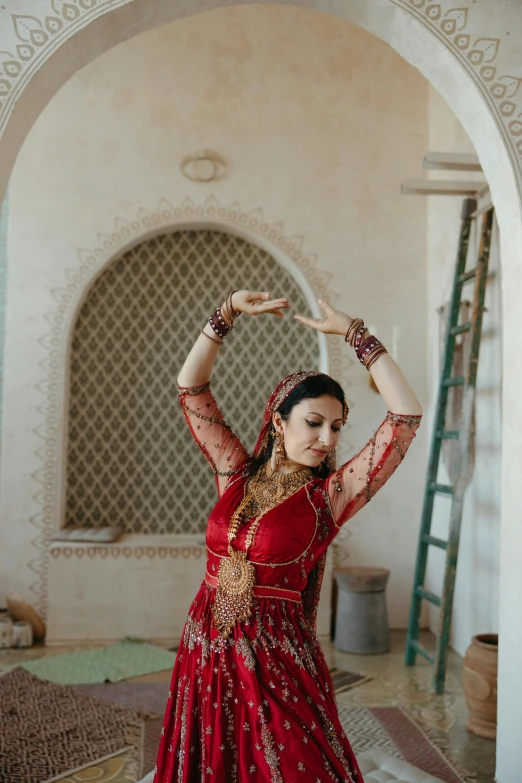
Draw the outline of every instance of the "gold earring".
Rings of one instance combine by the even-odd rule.
[[[336,469],[336,450],[334,449],[329,452],[324,460],[324,463],[330,473],[333,473]]]
[[[284,445],[284,437],[280,434],[276,432],[275,437],[275,457],[276,469],[283,465],[286,459],[286,453]]]

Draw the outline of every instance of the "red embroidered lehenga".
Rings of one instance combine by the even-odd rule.
[[[421,417],[389,414],[362,451],[327,479],[314,478],[264,516],[248,557],[255,567],[256,579],[251,619],[237,623],[227,639],[218,634],[212,613],[220,561],[227,556],[227,532],[231,516],[243,498],[250,472],[247,467],[250,457],[223,420],[208,386],[179,390],[188,426],[216,474],[219,499],[209,518],[206,539],[208,553],[206,577],[192,603],[174,667],[153,783],[267,783],[363,782],[362,776],[339,720],[330,673],[315,633],[315,621],[326,550],[344,523],[363,507],[396,469],[414,437]],[[300,373],[283,380],[270,398],[255,455],[265,442],[272,413],[305,374]],[[243,549],[248,527],[244,524],[234,542],[235,549]]]

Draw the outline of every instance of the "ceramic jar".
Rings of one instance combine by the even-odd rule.
[[[464,692],[470,713],[467,729],[482,738],[495,739],[496,735],[497,711],[497,679],[498,657],[498,634],[481,634],[473,637],[471,644],[468,648],[465,655],[462,679]]]
[[[13,622],[10,617],[5,616],[1,616],[0,619],[0,648],[8,648],[12,646],[13,638]]]

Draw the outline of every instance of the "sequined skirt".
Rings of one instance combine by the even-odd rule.
[[[204,582],[191,606],[173,671],[158,754],[154,783],[284,783],[332,783],[362,783],[363,779],[346,736],[339,722],[331,678],[316,635],[307,623],[300,603],[256,596],[252,615],[248,622],[238,623],[227,640],[219,636],[213,624],[211,610],[215,589]]]

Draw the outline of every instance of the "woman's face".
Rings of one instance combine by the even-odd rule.
[[[343,418],[343,406],[338,399],[330,395],[323,395],[316,398],[309,398],[302,401],[293,407],[287,420],[283,420],[279,413],[275,413],[273,419],[274,426],[277,432],[284,435],[284,443],[287,459],[283,469],[298,466],[317,467],[336,446],[338,441]]]

